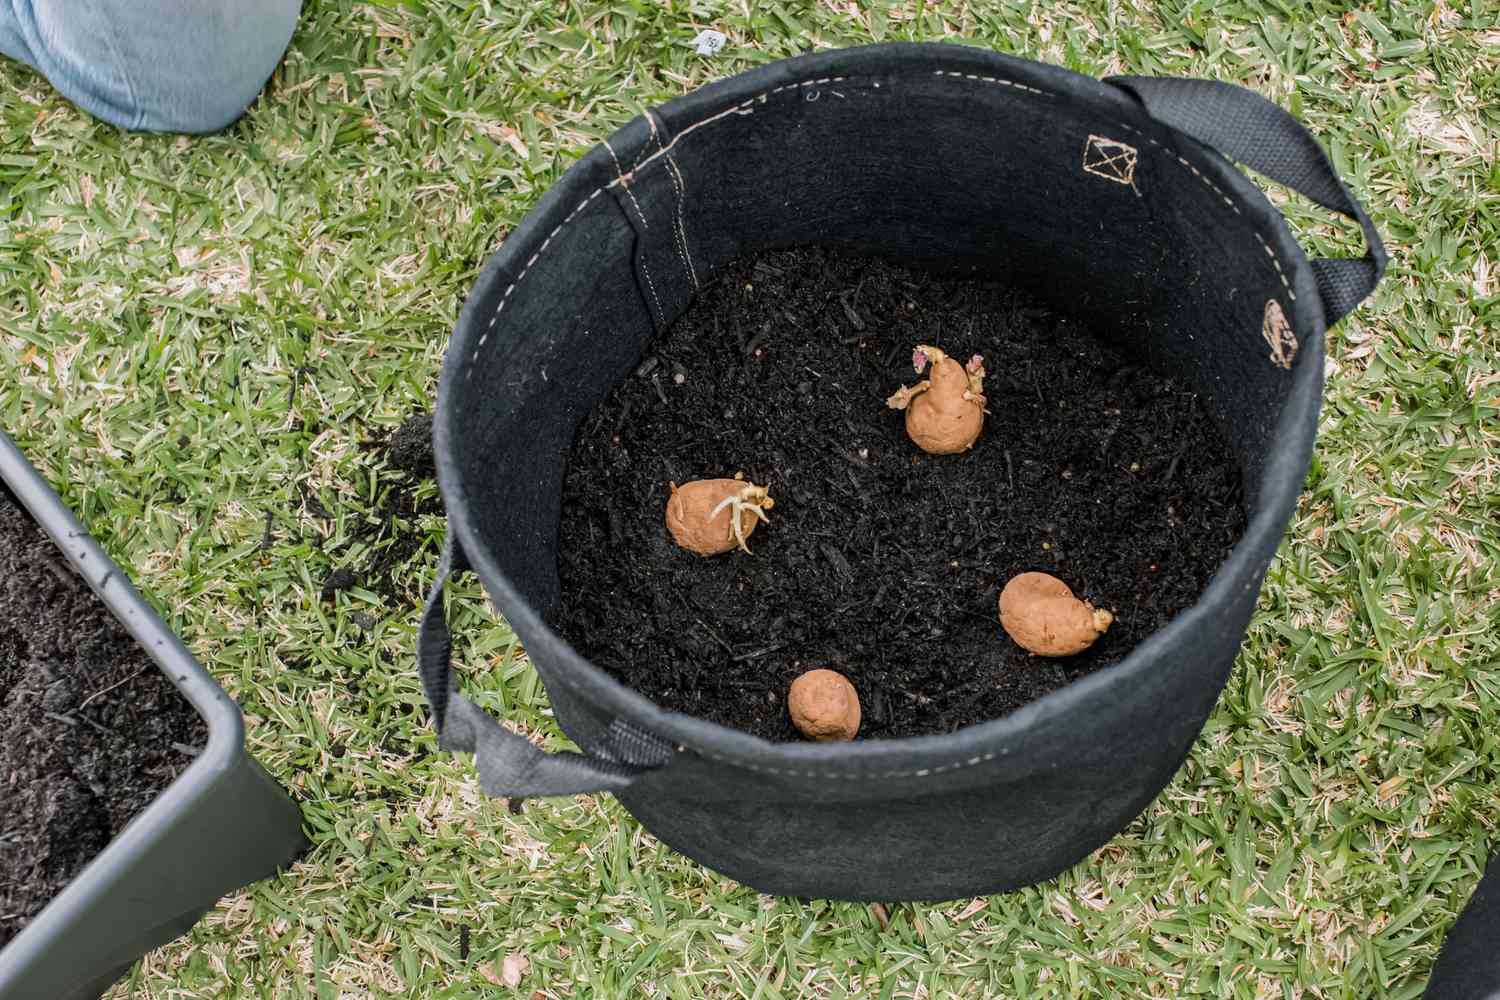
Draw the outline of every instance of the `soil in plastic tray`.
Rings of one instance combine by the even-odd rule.
[[[0,948],[6,944],[190,764],[207,741],[207,725],[90,589],[9,492],[0,485]]]
[[[829,666],[850,677],[862,701],[861,739],[942,733],[1005,714],[1119,659],[1195,601],[1246,526],[1239,472],[1218,429],[1188,387],[1132,363],[1077,323],[1006,286],[801,247],[738,261],[723,270],[618,388],[582,420],[567,461],[560,532],[560,600],[548,619],[583,655],[659,705],[777,740],[797,739],[784,705],[790,681],[809,668]],[[917,343],[933,344],[961,359],[984,355],[988,416],[975,448],[960,456],[927,456],[906,436],[903,413],[884,404],[895,388],[918,381],[910,362]],[[1081,597],[1115,614],[1114,626],[1085,653],[1065,659],[1034,658],[1011,641],[998,624],[997,594],[1011,576],[1034,569],[1058,576]],[[753,552],[702,558],[675,546],[663,523],[669,483],[740,473],[768,488],[776,506],[748,540]]]

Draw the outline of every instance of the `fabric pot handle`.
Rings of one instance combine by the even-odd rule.
[[[1314,259],[1310,261],[1324,305],[1326,324],[1331,327],[1370,294],[1385,270],[1387,259],[1383,243],[1372,221],[1341,181],[1318,142],[1292,115],[1254,92],[1234,85],[1206,79],[1115,76],[1105,80],[1136,97],[1154,119],[1187,135],[1254,170],[1302,194],[1322,206],[1358,221],[1368,249],[1364,258]]]
[[[506,796],[514,799],[619,790],[629,786],[644,772],[666,763],[672,756],[671,745],[616,718],[592,753],[547,753],[504,726],[458,691],[451,670],[451,637],[444,612],[443,593],[449,575],[469,568],[450,531],[420,624],[417,651],[419,670],[442,750],[474,753],[482,791],[491,796]]]

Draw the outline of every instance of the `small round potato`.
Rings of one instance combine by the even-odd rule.
[[[1090,647],[1108,628],[1114,619],[1111,613],[1078,599],[1064,582],[1046,573],[1028,572],[1014,577],[1003,589],[999,598],[1000,620],[1006,632],[1022,647],[1039,656],[1058,657],[1074,655]]]
[[[820,668],[801,674],[791,685],[788,697],[788,710],[794,725],[804,736],[817,741],[845,741],[854,739],[861,723],[861,711],[857,693],[851,683],[841,674],[830,669]]]

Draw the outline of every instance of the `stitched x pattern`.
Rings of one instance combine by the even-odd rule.
[[[1280,367],[1290,369],[1297,353],[1299,345],[1294,332],[1277,299],[1269,299],[1266,304],[1264,313],[1262,334],[1270,349],[1270,359]]]
[[[1087,172],[1124,185],[1132,185],[1138,157],[1137,148],[1099,135],[1089,135],[1083,155],[1083,169]]]

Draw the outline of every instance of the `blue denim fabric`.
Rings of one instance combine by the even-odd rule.
[[[32,66],[78,107],[118,127],[150,131],[198,133],[218,131],[236,120],[260,92],[287,47],[300,11],[301,0],[0,0],[0,52]]]

